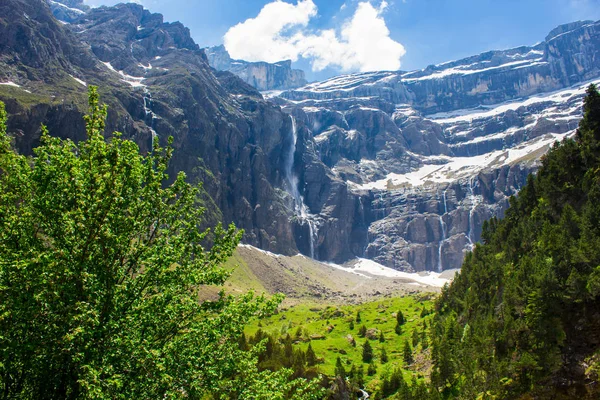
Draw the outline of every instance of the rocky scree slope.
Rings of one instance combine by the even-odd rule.
[[[250,62],[232,59],[223,45],[204,49],[210,65],[217,70],[222,71],[228,71],[240,77],[243,81],[261,91],[283,90],[301,87],[307,84],[305,77],[304,71],[291,68],[291,60],[287,60],[276,63],[258,62]]]
[[[271,251],[287,254],[297,254],[291,221],[293,212],[289,197],[282,190],[284,179],[281,174],[284,150],[289,148],[292,140],[292,123],[290,117],[274,105],[264,100],[257,91],[230,73],[213,71],[204,54],[190,37],[189,30],[179,23],[165,23],[161,15],[151,13],[138,5],[130,4],[90,9],[69,23],[57,21],[52,15],[49,5],[43,0],[8,0],[0,4],[0,70],[0,100],[6,102],[9,115],[9,131],[14,134],[17,148],[28,155],[39,141],[41,123],[46,124],[51,133],[78,140],[85,134],[82,116],[86,112],[87,84],[101,87],[101,99],[109,104],[107,134],[116,130],[137,142],[143,152],[151,151],[153,140],[165,145],[168,137],[173,135],[175,151],[169,171],[173,178],[178,171],[186,171],[190,180],[204,182],[205,195],[202,200],[207,208],[208,224],[234,222],[246,231],[245,242]]]
[[[272,100],[296,117],[299,143],[294,166],[299,175],[299,192],[309,212],[305,218],[315,226],[314,247],[317,258],[340,261],[355,256],[366,257],[392,268],[408,270],[442,270],[460,267],[465,252],[479,240],[483,221],[493,216],[502,216],[510,197],[522,187],[529,173],[536,171],[540,158],[554,142],[573,134],[581,117],[581,106],[586,84],[600,78],[600,23],[588,21],[562,26],[552,31],[544,41],[534,46],[492,52],[411,72],[376,72],[342,76],[283,93]]]

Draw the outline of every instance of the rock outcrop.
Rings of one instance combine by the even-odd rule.
[[[283,90],[297,88],[307,84],[303,70],[293,69],[290,60],[282,61],[277,63],[257,62],[248,62],[241,60],[233,60],[223,45],[213,47],[204,49],[207,55],[210,65],[214,68],[221,71],[228,71],[238,76],[245,82],[261,91]]]

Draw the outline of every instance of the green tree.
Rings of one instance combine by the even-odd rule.
[[[313,366],[317,364],[317,358],[315,353],[310,343],[309,344],[306,353],[306,362],[308,366]]]
[[[408,340],[404,342],[403,353],[403,358],[405,365],[411,365],[413,362],[413,354],[412,349]]]
[[[77,143],[52,137],[42,128],[41,143],[31,160],[15,153],[10,147],[4,107],[0,111],[0,397],[15,399],[107,398],[201,398],[207,394],[259,399],[267,391],[282,396],[313,397],[314,388],[303,381],[290,381],[290,370],[258,372],[255,354],[241,350],[239,341],[246,323],[253,317],[274,311],[281,298],[266,299],[249,294],[236,298],[222,292],[215,301],[198,301],[203,285],[223,285],[229,274],[221,266],[238,244],[242,233],[233,226],[206,231],[199,230],[203,210],[198,203],[199,188],[186,183],[185,174],[181,173],[168,185],[166,171],[172,153],[172,148],[161,148],[156,142],[150,155],[142,157],[136,144],[115,133],[109,142],[104,139],[106,107],[100,105],[96,88],[90,87],[90,114],[86,116],[87,140]],[[212,242],[210,249],[204,249],[208,239]]]
[[[356,323],[361,323],[362,319],[361,321],[361,315],[360,311],[357,311],[356,314],[356,319],[355,317]]]
[[[388,362],[388,358],[387,353],[384,347],[381,348],[380,356],[380,360],[381,364],[384,364]]]
[[[403,325],[405,324],[405,319],[403,314],[402,311],[398,310],[396,316],[397,324],[402,326]]]
[[[366,335],[367,329],[365,325],[363,325],[359,328],[358,335],[360,337],[365,337]]]
[[[374,363],[372,362],[371,362],[368,367],[367,370],[367,375],[369,376],[373,376],[377,373],[377,369]]]
[[[420,336],[418,331],[416,327],[412,332],[412,346],[415,347],[417,346],[420,340]]]
[[[370,363],[373,359],[373,350],[369,340],[365,340],[365,342],[363,346],[362,355],[362,361],[365,363]]]
[[[335,373],[335,375],[343,378],[346,376],[346,372],[344,368],[340,357],[338,356],[336,360]]]
[[[384,343],[385,341],[385,337],[383,331],[381,331],[379,337],[379,341],[380,343]]]

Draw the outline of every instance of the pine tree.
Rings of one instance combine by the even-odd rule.
[[[366,340],[363,346],[362,355],[362,361],[365,363],[370,363],[373,359],[373,350],[369,340]]]
[[[346,376],[346,372],[344,368],[340,357],[338,356],[336,360],[335,373],[335,375],[340,377],[345,378]]]
[[[383,331],[381,331],[379,337],[379,341],[380,343],[384,343],[385,341],[385,337],[383,333]]]
[[[311,344],[309,343],[306,353],[306,361],[308,366],[313,366],[317,364],[317,359],[316,355],[313,350]]]
[[[401,326],[405,324],[405,319],[403,314],[402,311],[398,310],[396,316],[397,324]]]
[[[398,336],[402,334],[403,332],[402,325],[401,325],[397,323],[394,330],[395,332]]]
[[[413,362],[413,356],[412,349],[408,340],[404,342],[403,353],[403,359],[406,366],[411,365]]]
[[[361,323],[361,315],[360,311],[357,311],[356,314],[356,323]]]
[[[388,358],[387,353],[384,347],[381,348],[380,356],[380,360],[381,364],[384,364],[388,362]]]
[[[358,335],[359,337],[363,337],[363,339],[366,335],[367,329],[365,325],[363,325],[359,328]]]
[[[373,376],[377,373],[377,369],[374,363],[372,362],[371,362],[368,367],[367,371],[367,375],[369,376]]]
[[[413,348],[417,346],[420,340],[420,336],[418,331],[416,327],[412,332],[412,344]]]

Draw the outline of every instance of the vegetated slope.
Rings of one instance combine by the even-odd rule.
[[[595,86],[589,86],[584,105],[585,115],[574,138],[555,145],[543,159],[538,175],[530,178],[518,197],[512,198],[504,220],[493,219],[484,225],[482,236],[484,243],[467,256],[460,275],[437,301],[438,316],[434,343],[435,368],[432,377],[433,384],[442,391],[444,398],[517,398],[527,392],[526,398],[564,398],[597,399],[600,394],[598,383],[600,348],[600,95]]]
[[[226,292],[237,294],[244,293],[250,290],[271,295],[284,293],[285,297],[283,302],[286,306],[311,303],[331,305],[336,304],[346,305],[351,304],[360,304],[385,298],[396,297],[426,293],[439,293],[441,285],[452,277],[450,270],[441,276],[435,286],[427,285],[426,277],[417,276],[397,277],[357,273],[349,264],[345,267],[322,263],[301,255],[290,257],[274,254],[246,245],[238,247],[226,264],[226,268],[231,271],[231,276],[225,285]],[[201,295],[205,298],[213,298],[221,287],[204,288]]]
[[[329,390],[326,399],[353,399],[364,398],[363,389],[374,399],[385,398],[398,392],[403,400],[420,398],[419,393],[427,393],[427,384],[431,366],[431,352],[429,333],[432,321],[433,294],[423,293],[419,295],[392,298],[356,305],[302,304],[282,310],[278,313],[251,324],[242,340],[243,348],[250,348],[262,340],[268,341],[259,356],[259,369],[277,370],[284,367],[291,368],[297,377],[315,378],[322,374],[321,385]],[[365,347],[370,347],[371,353],[365,351]]]

